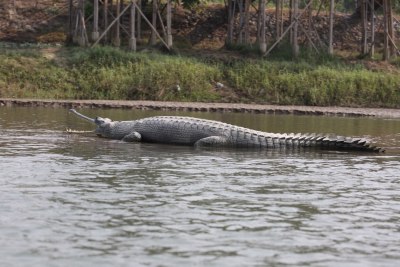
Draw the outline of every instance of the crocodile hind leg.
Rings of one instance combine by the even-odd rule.
[[[207,137],[197,140],[194,145],[196,147],[218,147],[225,146],[228,144],[228,140],[226,137],[220,136],[209,136],[211,137]]]
[[[141,137],[140,133],[134,131],[127,135],[122,138],[122,141],[129,142],[139,142],[141,141]]]

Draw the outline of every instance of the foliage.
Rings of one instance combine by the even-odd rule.
[[[89,99],[141,99],[191,101],[212,101],[217,99],[217,95],[213,90],[213,79],[217,79],[218,72],[213,67],[191,59],[165,56],[158,54],[128,53],[117,49],[106,47],[86,49],[75,48],[69,49],[58,55],[59,59],[49,60],[37,55],[33,57],[17,52],[12,55],[0,52],[0,60],[5,63],[0,66],[0,81],[4,81],[7,86],[0,91],[0,97],[43,97]],[[58,63],[63,61],[67,61],[62,65]]]
[[[200,5],[201,0],[182,0],[181,3],[182,1],[182,5],[186,8],[191,8],[198,5],[199,3]]]
[[[246,94],[249,98],[262,99],[268,103],[292,105],[349,106],[399,107],[400,95],[400,78],[396,75],[373,72],[364,69],[359,66],[346,67],[345,65],[337,66],[321,65],[317,66],[304,62],[295,63],[291,62],[265,62],[257,64],[240,62],[232,67],[227,73],[227,77],[232,86]]]
[[[92,49],[72,48],[61,48],[53,60],[42,56],[41,49],[31,48],[0,49],[0,97],[16,97],[74,99],[122,99],[188,101],[221,101],[224,92],[241,97],[236,101],[278,104],[301,105],[383,107],[400,108],[400,76],[382,71],[370,71],[358,64],[349,64],[338,59],[326,56],[312,57],[306,53],[297,61],[269,59],[247,59],[224,61],[164,55],[157,53],[132,53],[109,47],[97,47]],[[224,89],[214,88],[217,82],[224,84]],[[393,66],[400,67],[399,61],[393,61]]]

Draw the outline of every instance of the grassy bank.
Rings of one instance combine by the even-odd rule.
[[[187,101],[227,101],[298,105],[385,107],[400,108],[400,83],[399,66],[393,65],[395,73],[388,73],[384,71],[370,71],[358,64],[347,64],[336,59],[316,60],[312,63],[281,61],[271,61],[250,59],[244,60],[209,60],[192,57],[163,55],[156,53],[130,53],[107,47],[100,47],[92,49],[70,48],[4,48],[0,49],[0,97],[72,99],[121,99]],[[219,88],[216,83],[222,83],[225,87]]]

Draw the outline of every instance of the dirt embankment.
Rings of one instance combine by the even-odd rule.
[[[264,114],[287,114],[310,115],[344,116],[353,117],[358,117],[367,116],[387,118],[400,118],[400,109],[368,108],[329,107],[305,106],[288,106],[270,105],[248,104],[216,103],[182,102],[141,101],[101,100],[49,100],[27,99],[4,99],[0,98],[0,106],[14,106],[68,108],[117,108],[147,110],[160,110],[183,111],[210,112],[234,112]]]

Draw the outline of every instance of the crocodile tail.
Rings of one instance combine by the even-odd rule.
[[[308,134],[301,137],[304,141],[304,147],[308,146],[339,150],[356,151],[378,152],[378,153],[386,151],[383,148],[375,146],[371,144],[366,140],[362,139],[340,136],[331,136],[327,135],[323,136],[314,134]]]

